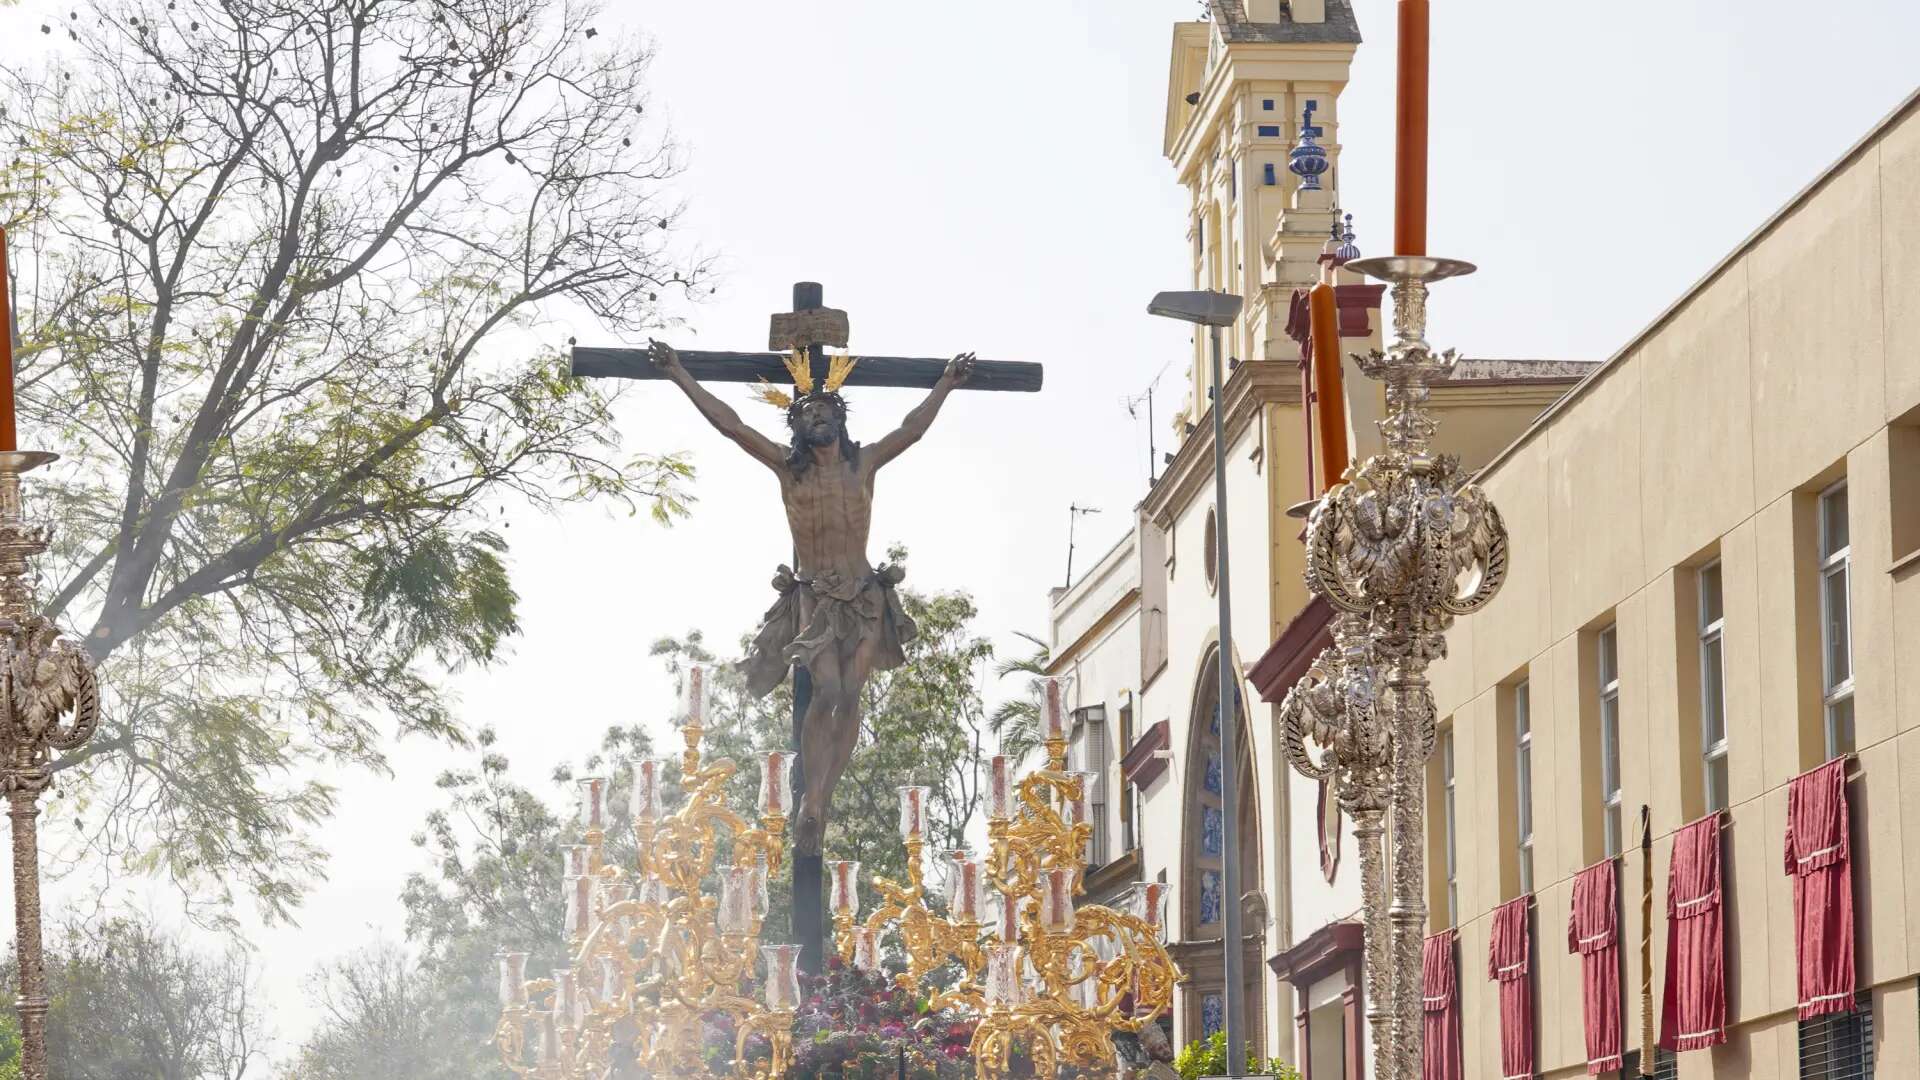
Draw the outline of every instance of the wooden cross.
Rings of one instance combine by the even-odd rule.
[[[822,307],[823,289],[819,283],[801,282],[793,286],[793,311],[771,316],[769,352],[680,351],[681,363],[694,378],[703,382],[792,382],[783,360],[791,349],[806,351],[816,385],[824,385],[828,362],[827,347],[847,348],[850,323],[846,311]],[[843,386],[932,388],[947,366],[947,359],[877,356],[861,356]],[[572,351],[571,371],[575,376],[653,380],[665,378],[648,360],[646,349],[575,346]],[[960,390],[1036,392],[1042,388],[1043,367],[1036,362],[976,361],[972,375]]]
[[[679,351],[680,366],[696,381],[791,383],[785,360],[795,350],[805,353],[815,388],[827,385],[831,349],[848,346],[849,322],[846,311],[823,307],[821,285],[804,281],[793,286],[793,311],[772,315],[768,352]],[[823,966],[826,928],[822,903],[822,864],[819,856],[799,857],[793,858],[793,934],[802,947],[801,964],[805,970],[817,974]],[[934,387],[950,364],[947,359],[860,356],[842,386]],[[654,380],[668,377],[642,349],[574,347],[571,366],[574,376]],[[1042,388],[1043,368],[1037,363],[973,361],[971,374],[956,389],[1035,392]],[[813,697],[813,678],[804,666],[792,667],[793,694],[792,741],[798,790],[805,790],[806,762],[800,758],[803,725]]]

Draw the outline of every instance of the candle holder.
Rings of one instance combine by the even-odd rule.
[[[0,450],[0,674],[6,691],[0,694],[0,786],[6,791],[12,828],[21,1036],[21,1075],[28,1080],[46,1080],[45,1024],[48,1010],[41,929],[37,834],[38,798],[50,783],[53,752],[75,750],[92,738],[99,722],[99,688],[91,657],[84,647],[35,610],[36,602],[27,579],[31,560],[47,550],[53,533],[51,524],[26,517],[21,494],[21,475],[58,459],[49,452]]]
[[[581,781],[584,844],[563,851],[569,966],[548,979],[526,979],[524,953],[501,954],[501,1018],[494,1038],[506,1068],[530,1080],[597,1080],[610,1074],[617,1048],[648,1074],[695,1077],[731,1076],[749,1080],[780,1080],[791,1063],[791,1030],[798,994],[792,946],[761,947],[759,938],[770,900],[769,876],[780,868],[786,820],[792,810],[791,753],[768,753],[759,762],[758,828],[728,808],[724,792],[737,771],[731,759],[704,762],[700,747],[704,732],[703,671],[693,669],[689,707],[682,714],[681,784],[686,800],[675,813],[663,812],[663,762],[636,762],[630,800],[638,857],[631,873],[603,860],[608,782],[596,777]],[[717,1014],[730,1018],[736,1035],[731,1069],[716,1074],[705,1057],[705,1020]],[[763,1064],[750,1064],[746,1044],[755,1035],[765,1037],[772,1051]],[[760,996],[746,989],[761,963],[766,973]],[[717,865],[723,833],[730,841],[732,864]],[[718,896],[707,891],[707,881],[718,880]],[[529,1062],[528,1027],[535,1030]]]
[[[1445,635],[1455,617],[1482,609],[1498,592],[1508,571],[1508,536],[1495,505],[1461,472],[1457,457],[1434,451],[1435,420],[1427,407],[1431,382],[1449,376],[1458,360],[1455,351],[1438,352],[1425,340],[1429,284],[1474,271],[1470,263],[1421,255],[1356,259],[1346,268],[1391,284],[1395,339],[1388,349],[1354,357],[1363,373],[1386,384],[1387,414],[1378,424],[1386,445],[1311,506],[1307,535],[1307,584],[1334,607],[1333,641],[1281,704],[1283,746],[1292,765],[1309,778],[1331,781],[1341,806],[1354,817],[1362,870],[1368,1021],[1381,1080],[1416,1080],[1422,1067],[1421,945],[1425,927],[1423,823],[1426,765],[1436,743],[1436,708],[1426,672],[1446,651]]]
[[[1072,807],[1083,806],[1090,774],[1067,772],[1065,723],[1045,714],[1047,765],[1016,782],[1004,757],[992,762],[988,818],[989,852],[983,859],[963,850],[949,851],[945,911],[929,907],[923,867],[925,837],[906,827],[908,801],[903,793],[903,835],[909,877],[903,882],[874,878],[881,904],[860,923],[856,863],[833,863],[833,918],[836,943],[844,959],[870,971],[877,962],[877,942],[889,930],[899,935],[907,965],[894,979],[900,987],[928,995],[928,1011],[955,1009],[977,1018],[970,1051],[980,1080],[1006,1073],[1014,1045],[1024,1045],[1039,1076],[1054,1077],[1060,1068],[1109,1069],[1114,1061],[1113,1033],[1137,1032],[1169,1010],[1174,986],[1185,979],[1165,949],[1165,885],[1137,884],[1126,909],[1074,904],[1083,891],[1084,854],[1094,826],[1075,817]],[[955,973],[943,986],[932,982],[944,969]],[[1058,693],[1043,698],[1059,709]]]

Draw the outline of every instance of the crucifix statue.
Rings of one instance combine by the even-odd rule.
[[[576,376],[666,379],[681,388],[708,423],[776,474],[792,539],[793,564],[779,566],[772,584],[779,596],[762,621],[742,666],[755,696],[769,694],[792,670],[799,801],[794,826],[794,933],[803,947],[802,966],[817,972],[823,959],[822,846],[834,787],[850,760],[860,728],[860,693],[871,673],[899,666],[916,629],[895,595],[904,570],[894,566],[872,567],[867,552],[876,473],[925,434],[952,389],[1038,391],[1043,375],[1039,364],[981,361],[968,352],[950,360],[829,354],[826,349],[847,347],[849,326],[846,312],[823,307],[821,286],[805,282],[794,285],[794,311],[772,316],[769,353],[680,352],[657,340],[647,349],[575,348],[571,367]],[[847,431],[847,404],[839,390],[851,385],[931,388],[898,428],[868,446],[853,442]],[[792,441],[783,447],[753,427],[701,384],[710,381],[758,382],[757,397],[783,410]],[[792,394],[775,384],[792,383]]]

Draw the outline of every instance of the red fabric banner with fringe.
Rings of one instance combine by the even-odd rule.
[[[1488,978],[1499,983],[1501,1074],[1504,1080],[1529,1080],[1535,1074],[1533,1004],[1531,995],[1529,916],[1530,896],[1522,896],[1494,910],[1489,949]]]
[[[1726,1042],[1727,999],[1726,994],[1720,840],[1721,815],[1716,813],[1688,825],[1675,834],[1670,865],[1668,904],[1668,944],[1660,1047],[1676,1052],[1705,1048]]]
[[[1425,938],[1423,950],[1423,996],[1424,1034],[1422,1080],[1464,1080],[1458,982],[1454,953],[1457,932],[1451,929]]]
[[[1854,915],[1845,759],[1837,759],[1792,781],[1788,790],[1788,823],[1785,842],[1785,872],[1793,878],[1800,1019],[1853,1010],[1856,988]]]
[[[1584,1029],[1588,1071],[1592,1076],[1622,1068],[1623,1021],[1621,1011],[1620,976],[1621,959],[1616,899],[1617,885],[1616,861],[1610,859],[1582,870],[1575,878],[1568,929],[1568,951],[1581,956]]]

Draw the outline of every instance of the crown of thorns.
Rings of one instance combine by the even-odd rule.
[[[823,384],[817,390],[808,360],[799,349],[795,347],[782,361],[794,383],[796,394],[789,394],[762,378],[754,392],[755,396],[766,403],[787,410],[791,418],[798,406],[808,400],[826,399],[835,402],[844,414],[847,405],[838,392],[857,363],[857,358],[845,354],[829,356],[829,369]]]

